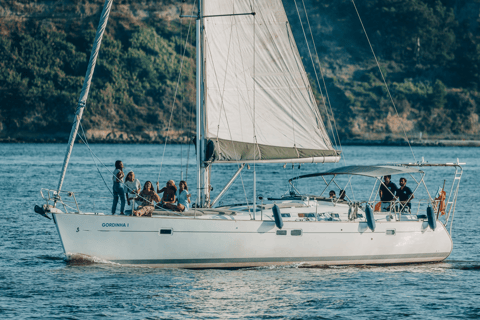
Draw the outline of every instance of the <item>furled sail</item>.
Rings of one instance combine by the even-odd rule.
[[[207,152],[213,161],[249,161],[254,160],[268,162],[338,162],[340,153],[334,149],[323,124],[305,71],[281,0],[205,0],[204,5],[204,48],[203,52],[205,64],[204,87],[205,92]],[[256,15],[231,15],[254,12]],[[230,15],[211,17],[207,16]]]

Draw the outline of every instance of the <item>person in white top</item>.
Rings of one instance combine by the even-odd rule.
[[[179,189],[177,192],[176,198],[178,199],[176,210],[181,212],[189,210],[189,206],[191,202],[190,197],[191,196],[188,191],[188,187],[186,182],[182,180],[179,184]]]
[[[124,184],[124,190],[126,197],[128,207],[127,210],[135,210],[135,199],[140,192],[141,188],[141,184],[139,180],[135,179],[135,175],[133,171],[130,171],[127,175],[125,179],[126,180]]]

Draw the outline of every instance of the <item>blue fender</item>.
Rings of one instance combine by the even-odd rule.
[[[436,226],[436,219],[435,214],[433,208],[429,206],[428,208],[427,206],[427,212],[428,224],[432,230],[435,230]]]
[[[282,229],[283,225],[283,220],[280,211],[279,207],[275,204],[272,209],[274,218],[275,219],[275,223],[277,227],[277,228]]]
[[[373,232],[375,229],[376,225],[372,208],[371,208],[367,203],[365,212],[366,216],[367,224],[370,230],[371,229]]]

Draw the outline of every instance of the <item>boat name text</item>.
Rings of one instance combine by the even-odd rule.
[[[127,223],[102,223],[102,227],[129,227],[129,224]]]

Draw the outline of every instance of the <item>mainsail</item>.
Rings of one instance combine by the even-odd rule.
[[[208,141],[207,153],[211,160],[217,162],[239,161],[286,162],[338,162],[340,153],[334,149],[326,131],[290,28],[288,20],[281,0],[212,0],[204,2],[204,45],[203,54],[205,63],[204,76],[204,100],[206,111],[206,137]],[[256,15],[231,15],[254,12]]]

